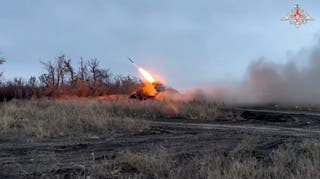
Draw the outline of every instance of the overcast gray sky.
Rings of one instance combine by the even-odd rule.
[[[166,83],[179,89],[209,84],[225,80],[234,81],[241,79],[251,61],[263,57],[270,61],[284,63],[289,55],[295,53],[302,48],[311,46],[319,41],[320,9],[320,2],[316,0],[301,1],[275,0],[244,0],[240,1],[232,0],[217,1],[212,0],[81,0],[1,0],[0,5],[0,53],[6,58],[7,62],[2,68],[6,79],[16,76],[27,78],[32,75],[38,75],[43,72],[40,62],[50,60],[63,53],[76,62],[82,57],[87,58],[95,57],[99,59],[103,67],[110,68],[113,73],[128,75],[137,75],[136,71],[126,58],[127,56],[131,57],[141,66],[161,76]],[[316,19],[298,29],[286,22],[280,21],[281,17],[285,16],[295,3],[299,3],[303,9]]]

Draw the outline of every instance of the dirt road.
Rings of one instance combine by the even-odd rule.
[[[223,119],[216,121],[203,121],[170,119],[153,121],[151,129],[146,132],[135,134],[116,134],[112,136],[93,136],[85,139],[81,138],[65,138],[38,140],[23,139],[15,137],[4,137],[0,138],[0,178],[23,177],[30,177],[28,178],[40,177],[44,174],[48,175],[59,173],[78,173],[85,172],[87,167],[93,163],[101,163],[116,158],[119,152],[128,150],[133,151],[146,151],[155,146],[160,146],[166,148],[172,155],[179,156],[183,156],[203,153],[228,151],[239,143],[245,136],[250,135],[258,136],[259,142],[256,147],[257,155],[265,155],[279,145],[289,141],[290,142],[300,141],[307,138],[320,139],[320,115],[307,113],[297,113],[270,111],[252,110],[246,110],[236,109],[236,113],[242,118],[238,120],[229,120]]]

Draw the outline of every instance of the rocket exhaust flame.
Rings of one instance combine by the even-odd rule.
[[[143,69],[144,68],[138,67],[138,70],[146,80],[150,83],[151,83],[155,82],[155,80],[150,73]]]
[[[156,81],[152,75],[147,71],[135,64],[135,63],[132,59],[128,57],[128,59],[135,67],[136,68],[137,68],[140,73],[144,78],[144,79],[150,83],[154,83]]]
[[[166,88],[162,83],[158,81],[146,70],[142,68],[135,64],[133,60],[128,57],[129,61],[132,63],[142,76],[143,78],[143,86],[139,89],[134,92],[136,93],[131,94],[130,98],[145,100],[149,98],[155,98],[160,92],[164,92],[166,89]]]

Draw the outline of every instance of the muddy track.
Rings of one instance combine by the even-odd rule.
[[[230,122],[226,121],[210,121],[174,120],[175,119],[154,121],[150,130],[139,134],[121,134],[110,137],[75,139],[62,138],[58,139],[50,139],[42,141],[30,141],[18,140],[14,138],[0,138],[0,178],[23,177],[39,177],[43,174],[70,173],[78,173],[85,172],[89,165],[115,159],[119,153],[126,150],[135,151],[146,151],[155,146],[161,146],[165,148],[173,155],[188,155],[200,153],[221,152],[227,151],[236,145],[248,134],[253,134],[259,137],[260,141],[257,148],[262,156],[286,141],[300,141],[307,138],[313,138],[320,139],[320,128],[316,127],[320,122],[320,117],[318,114],[294,113],[271,111],[251,110],[237,110],[242,116],[242,120]]]
[[[172,122],[155,122],[158,124],[164,126],[179,128],[183,128],[203,130],[239,130],[251,132],[270,134],[281,135],[281,136],[310,137],[310,135],[315,137],[316,136],[320,136],[320,130],[318,129],[308,129],[296,128],[288,127],[266,126],[257,126],[249,124],[240,125],[228,124],[212,124],[194,123]]]

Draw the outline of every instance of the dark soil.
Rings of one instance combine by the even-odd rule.
[[[111,136],[94,136],[86,138],[60,138],[40,140],[32,139],[17,135],[11,136],[1,136],[0,141],[0,178],[35,178],[60,174],[66,178],[77,175],[84,175],[87,171],[88,167],[94,163],[100,163],[110,160],[114,160],[119,154],[119,152],[128,150],[141,152],[150,150],[155,145],[165,147],[173,156],[180,157],[184,157],[201,153],[224,153],[229,151],[233,148],[245,137],[249,135],[259,136],[259,142],[255,150],[257,157],[265,157],[269,153],[280,145],[289,142],[297,142],[307,139],[320,139],[320,116],[316,113],[290,112],[233,109],[229,111],[239,119],[235,120],[221,117],[218,121],[211,121],[172,119],[167,119],[152,121],[152,126],[150,130],[136,134],[115,134]]]

